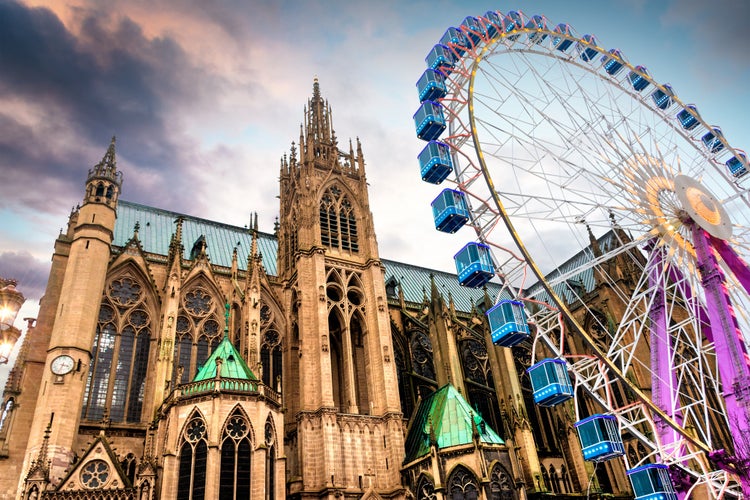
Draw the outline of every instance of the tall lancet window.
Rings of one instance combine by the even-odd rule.
[[[274,390],[278,390],[282,380],[282,339],[272,309],[266,304],[261,302],[260,318],[261,320],[261,351],[262,379],[265,384]]]
[[[111,280],[106,288],[99,312],[97,328],[92,348],[92,360],[87,379],[82,411],[82,420],[101,421],[106,416],[114,422],[140,422],[141,418],[151,339],[151,321],[144,288],[132,275],[124,274]]]
[[[338,186],[331,186],[326,190],[321,199],[320,208],[320,221],[321,243],[335,249],[357,253],[359,249],[356,216],[353,204]]]
[[[176,500],[204,500],[206,496],[207,443],[207,429],[205,421],[195,412],[193,416],[184,428],[180,439],[178,479]]]
[[[367,335],[365,317],[365,299],[360,274],[339,269],[328,269],[326,293],[329,312],[328,321],[331,367],[333,398],[342,412],[367,414],[370,410],[370,390],[368,386],[366,341]]]
[[[251,486],[251,462],[252,448],[250,440],[251,427],[242,411],[235,409],[227,420],[222,434],[219,495],[219,500],[229,500],[249,498]]]

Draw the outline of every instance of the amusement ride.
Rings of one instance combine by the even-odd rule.
[[[637,499],[750,497],[750,365],[747,346],[750,335],[750,204],[747,154],[728,143],[719,127],[706,123],[694,105],[683,103],[670,85],[655,81],[644,66],[631,64],[620,50],[604,48],[593,34],[578,35],[568,23],[553,24],[541,15],[491,11],[448,28],[426,57],[427,66],[417,83],[420,104],[414,118],[418,138],[426,142],[418,160],[423,181],[447,185],[432,203],[436,229],[453,234],[465,225],[474,229],[477,236],[455,255],[459,283],[479,288],[493,278],[503,286],[496,304],[486,312],[494,344],[509,348],[522,342],[531,342],[532,366],[527,370],[537,405],[554,406],[572,400],[583,458],[594,463],[615,459],[623,460]],[[617,318],[606,316],[583,300],[595,288],[605,288],[622,306]],[[637,439],[648,453],[635,464],[624,451],[622,435]],[[579,397],[594,401],[599,413],[580,415]]]

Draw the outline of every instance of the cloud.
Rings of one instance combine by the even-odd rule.
[[[680,33],[693,42],[697,53],[695,58],[701,61],[703,68],[719,60],[729,62],[732,66],[722,69],[726,71],[736,71],[741,70],[745,72],[750,64],[750,53],[747,49],[750,45],[750,32],[747,28],[747,22],[750,17],[750,2],[743,0],[718,0],[711,2],[710,7],[699,0],[681,0],[672,2],[662,17],[662,22],[667,26],[677,26],[683,28]]]
[[[18,282],[17,289],[23,293],[27,301],[35,301],[41,298],[44,294],[51,263],[37,259],[30,253],[26,251],[19,251],[17,252],[4,252],[0,253],[0,276],[9,279],[16,279]]]
[[[13,200],[40,210],[51,211],[57,208],[60,197],[75,200],[80,198],[81,185],[88,166],[95,164],[105,151],[111,135],[118,134],[118,157],[124,165],[135,164],[147,174],[133,180],[135,187],[129,198],[141,201],[157,198],[177,209],[196,204],[187,188],[193,180],[191,170],[183,167],[198,148],[196,141],[185,134],[175,112],[185,106],[198,106],[207,99],[207,86],[219,85],[220,78],[194,66],[183,50],[169,36],[147,38],[138,24],[129,18],[121,16],[96,17],[81,9],[81,29],[78,35],[69,30],[53,12],[45,8],[29,8],[14,2],[0,2],[0,105],[0,170],[14,173],[0,188],[0,199],[6,200],[20,192],[29,179],[56,179],[56,190],[45,190],[45,197],[29,196]],[[162,189],[168,180],[172,189]]]

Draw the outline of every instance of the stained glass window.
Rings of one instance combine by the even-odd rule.
[[[448,488],[449,496],[452,500],[477,500],[479,491],[478,484],[475,477],[468,470],[463,467],[457,467],[451,475]]]
[[[174,361],[172,377],[173,386],[190,382],[211,353],[221,340],[223,333],[223,324],[220,320],[220,314],[223,315],[223,308],[218,307],[219,302],[214,299],[206,289],[199,285],[190,287],[182,298],[180,310],[176,322],[176,332],[177,336],[174,347]]]
[[[113,422],[140,422],[143,403],[143,392],[148,366],[151,339],[150,316],[145,306],[146,296],[141,285],[132,276],[126,275],[112,280],[107,289],[99,311],[96,333],[92,347],[93,356],[86,383],[82,412],[82,419],[93,421],[101,421],[106,415]]]
[[[250,470],[252,448],[249,438],[249,424],[239,411],[235,411],[227,421],[223,433],[221,448],[220,481],[219,490],[219,500],[232,500],[242,498],[249,498],[250,492],[251,475]]]
[[[358,253],[358,239],[356,215],[352,203],[339,187],[333,186],[328,188],[321,198],[319,214],[321,237],[321,243],[332,248]]]
[[[81,482],[87,489],[101,489],[110,477],[110,467],[104,460],[93,460],[85,464],[80,474]]]

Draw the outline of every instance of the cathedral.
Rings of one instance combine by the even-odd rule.
[[[612,462],[595,467],[583,459],[570,406],[544,408],[534,405],[526,369],[530,361],[530,346],[522,344],[512,349],[493,346],[484,314],[498,298],[500,286],[491,282],[481,290],[461,287],[454,275],[380,257],[370,209],[363,148],[358,138],[343,148],[336,139],[329,106],[315,80],[312,95],[304,109],[299,138],[280,161],[278,222],[272,235],[258,231],[257,218],[244,228],[126,201],[123,181],[129,173],[118,170],[114,138],[100,162],[82,175],[82,198],[55,242],[49,278],[36,322],[26,335],[4,391],[0,435],[0,499],[200,500],[350,498],[493,499],[633,497],[623,464]],[[592,288],[589,299],[614,303]],[[591,243],[607,244],[606,236]]]

